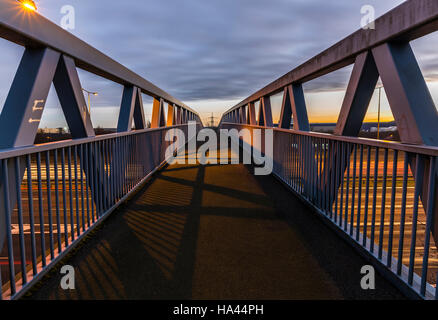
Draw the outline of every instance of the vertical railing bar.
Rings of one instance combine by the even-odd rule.
[[[385,218],[386,194],[387,177],[388,157],[388,150],[389,149],[385,148],[384,155],[384,162],[382,182],[382,192],[380,221],[379,236],[379,240],[378,257],[381,261],[382,258],[383,252],[384,226]]]
[[[102,183],[101,187],[102,201],[102,206],[103,210],[102,213],[107,211],[107,200],[106,185],[106,181],[105,160],[105,156],[104,141],[100,141],[98,142],[99,156],[99,167],[101,171]]]
[[[115,190],[115,201],[118,202],[120,197],[120,193],[119,166],[119,156],[120,150],[119,143],[119,139],[117,136],[114,140],[114,159],[113,164],[114,162],[114,169],[113,167],[114,172]]]
[[[422,186],[422,182],[421,175],[423,171],[423,160],[418,153],[416,156],[415,171],[416,175],[415,182],[415,186],[414,199],[412,221],[411,243],[410,250],[409,266],[408,273],[408,284],[412,285],[413,281],[414,266],[415,260],[416,238],[417,228],[418,214],[419,196],[421,192]]]
[[[141,140],[139,135],[136,135],[137,144],[136,149],[136,160],[137,176],[137,180],[136,185],[140,182],[143,177],[142,175],[141,168]]]
[[[315,166],[313,172],[314,178],[313,182],[315,189],[314,187],[315,192],[314,197],[314,202],[320,210],[320,205],[319,200],[320,196],[319,183],[319,176],[318,171],[319,173],[319,167],[320,151],[318,147],[318,138],[315,138],[311,137],[311,142],[312,140],[311,147],[311,151],[313,156],[312,158],[315,163]],[[315,154],[316,155],[316,159],[314,159]]]
[[[81,208],[82,228],[82,229],[84,233],[86,229],[85,220],[85,211],[84,192],[84,167],[85,169],[84,160],[84,151],[83,144],[82,144],[78,147],[80,147],[79,154],[80,160],[79,158],[80,170],[80,179],[81,199]]]
[[[108,208],[108,194],[107,181],[106,162],[106,158],[105,141],[100,141],[99,143],[100,147],[101,161],[101,166],[103,178],[102,185],[102,196],[103,202],[104,212],[106,212]]]
[[[372,215],[371,230],[370,249],[371,253],[374,253],[374,248],[375,230],[376,210],[377,195],[378,179],[379,154],[379,152],[380,152],[378,147],[376,147],[375,162],[374,173],[373,194]]]
[[[29,210],[29,218],[31,238],[32,263],[32,268],[34,277],[37,273],[37,265],[36,248],[35,231],[33,203],[32,179],[31,160],[31,155],[28,154],[26,157],[27,169],[28,196]]]
[[[403,177],[402,202],[401,207],[400,228],[399,243],[398,250],[397,273],[399,275],[401,274],[402,268],[403,251],[404,245],[405,222],[406,213],[407,193],[408,176],[409,162],[409,155],[406,151],[404,154],[404,162]]]
[[[330,145],[330,152],[331,156],[330,160],[330,164],[328,169],[330,169],[330,195],[328,203],[328,207],[331,213],[330,216],[333,221],[335,221],[334,214],[333,205],[333,201],[336,195],[335,194],[335,148],[336,142],[331,140]]]
[[[66,178],[65,169],[66,171],[65,164],[65,151],[63,147],[61,150],[61,158],[62,176],[62,180],[63,200],[63,210],[64,230],[65,246],[67,247],[69,242],[68,231],[68,226],[67,205],[66,184]]]
[[[120,197],[123,197],[125,190],[125,159],[126,155],[124,151],[125,151],[125,147],[124,138],[122,137],[120,137],[120,150],[122,150],[119,155],[120,157]]]
[[[318,193],[316,189],[316,184],[315,182],[317,178],[316,173],[318,169],[318,159],[317,161],[318,154],[318,150],[315,146],[315,142],[314,142],[312,137],[309,137],[308,151],[309,155],[309,159],[312,159],[312,165],[310,173],[311,179],[312,189],[312,193],[311,200],[312,198],[312,203],[316,204],[316,198],[318,195]]]
[[[295,164],[293,158],[294,154],[294,150],[292,146],[292,141],[294,141],[295,137],[296,136],[290,135],[289,136],[289,159],[288,157],[289,165],[289,170],[290,180],[289,178],[290,184],[295,191],[296,191],[296,187],[294,179],[295,172],[294,171],[295,167],[294,169]]]
[[[352,189],[352,193],[350,221],[350,236],[353,236],[354,224],[354,219],[355,209],[354,211],[355,205],[356,186],[357,162],[357,145],[353,143],[353,174]]]
[[[8,252],[9,273],[10,283],[10,287],[12,295],[16,292],[15,276],[15,272],[14,263],[15,265],[14,256],[13,246],[12,231],[11,209],[10,198],[9,186],[8,165],[8,159],[2,159],[3,187],[4,206],[5,214],[5,222],[6,237]]]
[[[326,185],[327,187],[326,180],[326,174],[325,176],[324,171],[326,160],[326,154],[325,139],[320,139],[321,143],[321,154],[322,156],[320,170],[320,180],[321,200],[321,208],[323,212],[327,215],[327,212],[325,204],[326,194]]]
[[[132,147],[131,145],[131,150],[135,150],[132,152],[131,161],[131,182],[130,191],[132,190],[136,183],[135,178],[135,165],[136,147],[136,140],[135,136],[129,136],[129,138],[131,141]],[[164,160],[164,155],[162,159],[159,160]]]
[[[306,147],[305,143],[305,138],[304,136],[300,136],[300,157],[298,165],[300,172],[301,192],[302,195],[306,196],[307,189],[306,182],[304,179],[304,165],[305,161],[304,154],[305,149],[304,148]]]
[[[77,145],[75,145],[74,148],[74,163],[73,161],[74,167],[74,177],[75,181],[74,185],[75,189],[75,203],[76,223],[76,232],[78,237],[79,237],[81,233],[80,222],[79,201],[79,194],[78,175],[77,173],[78,169],[77,160],[78,154],[77,149]]]
[[[367,239],[368,220],[369,202],[369,193],[370,181],[371,161],[371,155],[372,147],[368,145],[367,150],[367,160],[366,179],[366,183],[365,200],[364,213],[363,240],[363,246],[366,247]]]
[[[41,173],[41,155],[39,151],[36,155],[37,157],[37,173],[38,195],[39,211],[40,233],[41,257],[42,266],[44,267],[46,266],[45,239],[44,217],[43,204],[42,184]]]
[[[99,219],[101,217],[106,210],[106,200],[104,186],[105,188],[105,174],[103,162],[104,161],[103,156],[103,152],[102,145],[101,141],[97,141],[96,144],[98,152],[98,166],[100,173],[100,177],[101,177],[99,185],[100,203],[101,207],[101,211],[99,215]]]
[[[46,167],[46,172],[47,200],[48,206],[47,211],[48,215],[49,233],[49,244],[50,248],[51,260],[55,259],[54,248],[53,227],[52,210],[51,189],[51,177],[50,170],[51,172],[50,163],[50,151],[46,151],[46,159],[45,163]]]
[[[364,145],[360,145],[359,169],[359,173],[358,194],[358,204],[357,215],[356,224],[357,222],[356,229],[356,241],[359,241],[360,230],[361,214],[362,196],[362,192],[363,172],[363,157]],[[364,236],[365,238],[365,233]]]
[[[91,182],[91,186],[90,190],[91,196],[91,213],[92,223],[94,223],[96,219],[97,215],[98,206],[98,202],[97,200],[98,198],[96,190],[97,188],[96,184],[97,180],[97,174],[95,168],[96,168],[95,161],[95,155],[93,155],[93,143],[89,143],[91,144],[88,144],[89,156],[89,164],[90,172],[91,174],[89,178]]]
[[[110,175],[111,191],[111,195],[112,203],[113,205],[117,203],[115,190],[115,186],[114,177],[115,177],[114,172],[114,154],[115,156],[114,147],[114,139],[110,139],[112,140],[109,140],[109,144],[110,148],[109,147],[110,155],[110,160],[109,158],[110,164]]]
[[[127,193],[129,193],[132,187],[133,180],[132,173],[133,152],[131,151],[129,151],[128,154],[128,184]],[[126,138],[128,145],[128,150],[131,150],[133,149],[131,136],[127,136]],[[161,161],[161,158],[160,159]]]
[[[68,154],[67,158],[68,162],[68,167],[69,187],[69,193],[70,217],[71,233],[71,237],[72,243],[75,239],[74,220],[73,198],[72,176],[71,167],[71,147],[69,146],[67,150],[68,150]]]
[[[398,152],[397,150],[393,150],[394,154],[393,155],[393,162],[392,183],[391,198],[390,221],[389,229],[388,248],[387,253],[388,251],[387,260],[387,266],[390,268],[392,264],[392,257],[393,241],[394,223],[395,209],[397,181],[397,168],[398,156]]]
[[[109,207],[112,207],[113,203],[112,196],[112,191],[110,177],[111,177],[110,166],[110,150],[109,139],[105,140],[106,150],[106,168],[107,172],[106,176],[107,186],[107,197],[109,205]]]
[[[23,220],[23,213],[21,187],[21,182],[22,178],[20,164],[20,158],[16,156],[15,161],[15,179],[17,199],[17,211],[19,230],[20,253],[21,263],[21,267],[22,281],[23,285],[27,283],[27,275],[26,252],[26,247],[24,235]],[[0,288],[1,286],[1,279],[0,281]],[[0,294],[1,296],[1,291]]]
[[[347,157],[347,178],[346,182],[345,201],[345,211],[344,216],[345,214],[344,221],[344,231],[348,232],[347,231],[348,223],[348,217],[349,201],[350,177],[351,157],[351,146],[348,142],[347,144],[347,148],[345,156]]]
[[[299,153],[300,151],[300,157],[298,165],[299,167],[300,176],[301,190],[301,194],[306,198],[307,198],[308,188],[307,183],[304,178],[305,176],[305,166],[304,168],[305,160],[305,151],[306,145],[305,136],[300,136],[300,148]]]
[[[123,185],[124,185],[123,195],[126,195],[128,191],[128,187],[129,171],[129,154],[127,154],[125,158],[124,165],[124,181]],[[128,141],[126,136],[122,137],[122,139],[124,145],[124,150],[129,150],[129,146]]]
[[[102,156],[102,162],[103,178],[104,176],[103,183],[103,190],[104,200],[105,212],[109,207],[109,196],[107,166],[107,159],[106,140],[105,140],[101,142]]]
[[[324,169],[326,166],[327,156],[327,152],[325,144],[325,139],[321,139],[322,155],[322,161],[320,171],[320,180],[321,200],[321,207],[323,211],[324,211],[326,215],[328,214],[325,201],[326,201],[326,191],[328,186],[327,183],[326,175]]]
[[[294,134],[293,139],[294,143],[295,141],[293,155],[294,155],[293,159],[294,163],[294,180],[296,191],[299,193],[301,193],[299,177],[299,170],[298,166],[299,162],[299,146],[299,136],[295,136]]]
[[[124,175],[123,166],[124,166],[123,162],[124,150],[124,146],[122,137],[120,137],[119,139],[119,143],[118,162],[118,167],[119,175],[118,173],[119,181],[119,199],[123,197],[124,187],[123,185],[124,181]]]
[[[89,165],[89,159],[88,144],[85,144],[83,149],[84,153],[84,158],[83,156],[84,162],[84,167],[86,171],[85,176],[85,187],[86,205],[87,209],[86,210],[87,228],[91,227],[90,226],[90,191],[89,193],[90,187],[90,181],[89,177],[91,173],[91,171]]]
[[[344,193],[345,177],[346,163],[345,165],[346,158],[345,153],[346,155],[346,150],[345,143],[341,141],[341,165],[339,173],[340,182],[341,190],[339,210],[339,221],[340,221],[339,225],[342,229],[344,221],[343,217],[344,207]]]
[[[291,188],[294,189],[293,180],[293,167],[292,154],[293,150],[292,147],[292,143],[293,135],[287,135],[287,154],[286,161],[287,167],[286,174],[288,179],[288,183]]]
[[[311,167],[309,167],[309,172],[310,182],[312,187],[311,202],[315,204],[316,195],[317,195],[315,179],[315,175],[317,168],[317,161],[315,160],[316,150],[314,150],[314,144],[313,139],[312,137],[308,137],[307,151],[308,153],[308,159],[311,159],[312,163]]]
[[[304,159],[303,164],[303,176],[305,183],[305,191],[306,197],[310,200],[308,201],[312,201],[313,189],[313,187],[309,176],[311,172],[311,166],[314,164],[310,161],[309,152],[309,144],[310,146],[309,137],[307,136],[303,136],[304,147],[303,154]]]
[[[315,142],[316,139],[312,138],[314,137],[309,137],[310,141],[309,153],[314,164],[314,165],[312,169],[312,173],[313,177],[312,184],[314,186],[313,203],[318,206],[318,195],[319,197],[318,190],[318,181],[317,183],[318,177],[318,155],[319,157],[317,145]]]
[[[100,167],[102,171],[102,178],[103,176],[102,183],[102,194],[103,208],[103,212],[106,212],[108,208],[107,185],[107,180],[105,164],[106,163],[105,150],[105,146],[104,141],[99,141],[100,159]]]
[[[300,164],[302,163],[301,160],[302,159],[301,152],[300,148],[302,147],[302,143],[301,136],[297,136],[295,137],[296,143],[296,149],[295,153],[296,155],[295,159],[296,177],[296,183],[298,190],[298,191],[301,195],[303,192],[302,185],[301,172],[301,168]]]
[[[96,220],[98,220],[100,216],[101,212],[101,202],[100,185],[99,176],[102,174],[99,171],[98,161],[99,157],[97,149],[97,143],[95,142],[94,141],[92,147],[94,151],[94,157],[95,183],[96,205]]]
[[[426,288],[428,267],[429,259],[429,251],[431,236],[431,230],[433,219],[433,215],[435,207],[434,205],[436,200],[434,197],[435,191],[435,175],[436,157],[430,157],[429,160],[428,188],[427,207],[426,223],[425,234],[425,240],[423,257],[421,282],[420,291],[421,295],[425,295]]]
[[[303,194],[304,194],[303,182],[302,175],[302,167],[304,162],[302,154],[303,142],[303,137],[301,136],[298,137],[298,141],[299,149],[297,150],[298,152],[298,157],[297,161],[298,175],[300,186],[300,193]]]
[[[338,207],[338,198],[340,183],[340,176],[339,178],[340,173],[340,169],[339,169],[341,158],[340,159],[341,151],[341,143],[337,141],[335,142],[336,146],[336,154],[334,159],[335,165],[334,164],[335,170],[335,187],[334,191],[335,207],[335,223],[340,224],[340,222],[338,219],[339,214]]]
[[[322,178],[321,174],[322,162],[322,154],[323,156],[322,150],[322,146],[321,139],[317,138],[316,140],[317,160],[316,182],[317,190],[317,204],[320,210],[322,210],[322,195],[321,182]]]
[[[58,250],[58,254],[60,254],[62,250],[61,231],[60,212],[59,191],[59,186],[58,165],[58,153],[56,149],[54,151],[54,167],[55,187],[56,217],[57,230]]]

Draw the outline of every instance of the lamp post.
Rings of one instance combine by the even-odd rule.
[[[377,133],[377,140],[379,140],[380,136],[380,122],[381,104],[381,88],[382,90],[383,86],[378,86],[377,88],[379,93],[378,94],[378,116]]]
[[[91,113],[91,101],[90,97],[91,95],[96,96],[98,96],[98,92],[94,92],[86,90],[87,89],[82,88],[82,89],[86,94],[87,92],[88,98],[88,110],[90,115]]]

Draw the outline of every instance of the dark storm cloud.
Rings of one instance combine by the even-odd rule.
[[[359,28],[361,16],[360,9],[365,4],[375,5],[378,16],[404,1],[401,0],[339,0],[335,1],[317,0],[203,0],[163,0],[159,1],[127,0],[112,0],[98,1],[72,0],[67,2],[76,8],[76,29],[73,33],[183,101],[203,99],[235,99],[247,96],[333,44]],[[320,81],[311,82],[308,87],[313,90],[327,90],[345,86],[348,71],[342,71]],[[58,23],[61,17],[59,11],[64,2],[57,0],[41,0],[41,13]],[[119,103],[120,89],[112,93],[110,85],[106,91],[108,95],[98,101],[100,105]],[[90,87],[102,87],[104,82],[100,83],[94,78],[85,74],[81,78]]]

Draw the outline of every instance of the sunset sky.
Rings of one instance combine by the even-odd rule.
[[[165,90],[197,111],[204,120],[213,112],[217,120],[223,112],[254,92],[360,28],[362,5],[374,5],[377,17],[403,2],[402,0],[339,0],[335,1],[317,0],[222,0],[218,1],[180,0],[141,1],[127,0],[88,0],[36,0],[39,13],[59,25],[63,15],[60,11],[63,5],[72,5],[75,9],[75,28],[72,33]],[[304,84],[310,122],[336,122],[351,68],[350,66],[331,74]],[[99,92],[99,96],[92,99],[92,119],[95,126],[116,127],[122,87],[80,70],[80,77],[84,88]],[[438,103],[438,71],[435,34],[412,42],[413,48],[423,72],[427,79],[434,100]],[[2,48],[0,64],[2,75],[0,82],[0,104],[2,107],[23,51],[22,47],[0,40]],[[54,91],[52,89],[40,127],[57,127],[66,125]],[[367,115],[366,121],[377,121],[377,90]],[[392,118],[385,95],[382,90],[382,119],[388,121]],[[278,117],[282,96],[273,98],[274,122]],[[151,115],[151,99],[144,96],[146,117]]]

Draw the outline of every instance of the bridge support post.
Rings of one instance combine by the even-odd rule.
[[[380,74],[400,136],[402,143],[438,146],[438,131],[436,125],[438,121],[438,114],[422,74],[409,43],[386,43],[357,56],[335,131],[335,135],[355,136],[359,134],[363,121]],[[434,207],[434,218],[432,230],[436,244],[438,236],[438,207],[436,203],[438,196],[438,190],[435,191],[434,199],[428,199],[427,193],[429,188],[428,183],[429,161],[422,159],[424,170],[415,173],[415,158],[409,157],[410,166],[415,178],[423,181],[421,197],[426,211],[430,205]],[[346,167],[351,155],[351,150],[341,156],[341,160],[336,154],[336,150],[332,150],[333,155],[329,155],[330,163],[324,171],[324,180],[328,181],[334,166],[338,161],[344,162],[344,167],[340,168],[339,177],[335,181],[342,182]],[[336,197],[339,185],[335,185],[335,193],[332,197]],[[438,177],[435,173],[435,186],[438,181]],[[330,198],[331,205],[335,198]]]
[[[151,124],[151,128],[156,128],[165,126],[164,106],[164,102],[163,99],[157,100],[155,97],[153,100],[152,119]]]
[[[81,138],[89,136],[94,136],[94,132],[83,95],[73,59],[63,56],[59,53],[48,48],[40,49],[26,48],[17,71],[0,117],[0,127],[2,131],[0,137],[0,148],[14,148],[33,145],[52,81],[54,85],[73,138]],[[2,182],[0,186],[0,193],[4,194],[4,187],[9,189],[10,203],[9,210],[13,209],[17,200],[17,190],[16,186],[17,180],[21,184],[26,166],[25,158],[20,156],[18,178],[16,175],[15,164],[8,166],[8,186]],[[0,197],[0,245],[0,251],[4,244],[5,224],[5,209],[4,197]]]
[[[293,116],[293,129],[298,130],[305,131],[309,131],[310,127],[305,102],[303,89],[301,84],[293,84],[284,88],[283,99],[280,117],[279,128],[290,129],[291,120]]]
[[[286,129],[290,129],[291,120],[293,116],[293,129],[301,131],[310,131],[310,127],[308,118],[303,89],[301,84],[293,84],[284,88],[283,99],[280,116],[279,128]],[[316,164],[314,154],[314,147],[311,145],[308,151],[304,145],[305,144],[300,144],[301,163],[302,169],[305,173],[315,172]],[[311,191],[313,188],[312,183],[310,178],[310,174],[306,174],[304,181],[304,186],[306,194],[311,198]]]
[[[176,109],[175,105],[169,104],[168,105],[167,122],[166,126],[171,126],[175,125],[175,107]]]
[[[386,43],[377,47],[372,50],[374,58],[384,86],[393,115],[397,125],[402,143],[415,144],[422,144],[434,146],[438,146],[438,113],[425,81],[410,45],[411,44],[407,43]],[[425,169],[423,174],[415,172],[415,159],[410,157],[410,165],[415,179],[421,179],[423,182],[421,197],[426,212],[430,206],[433,206],[434,214],[432,226],[432,231],[435,242],[438,246],[438,208],[437,204],[438,196],[438,189],[435,189],[434,199],[428,199],[428,180],[427,173],[429,170],[430,161],[425,161]],[[438,177],[435,173],[435,187],[437,184]]]
[[[123,93],[120,111],[117,128],[117,132],[124,132],[131,131],[133,120],[136,129],[138,130],[146,128],[145,122],[145,118],[144,114],[143,103],[140,89],[134,86],[125,87]]]
[[[247,118],[248,124],[252,125],[256,125],[257,123],[255,113],[255,107],[253,102],[250,102],[248,105],[248,116]]]
[[[246,124],[247,122],[247,114],[246,110],[247,106],[243,106],[241,109],[241,122],[242,124]]]
[[[357,56],[353,68],[336,126],[334,132],[335,135],[346,136],[357,136],[359,133],[379,77],[379,74],[372,53],[368,51]],[[329,196],[329,202],[330,206],[334,202],[339,188],[343,180],[346,169],[350,160],[352,150],[348,150],[344,153],[340,153],[335,149],[329,149],[328,159],[330,159],[329,165],[324,170],[323,178],[326,185],[329,180],[337,164],[341,163],[334,187],[335,192]]]
[[[176,124],[178,125],[182,124],[182,108],[177,106],[176,107]]]
[[[273,127],[272,115],[270,99],[270,98],[265,96],[260,99],[259,110],[259,114],[258,125],[260,126],[269,127]]]

